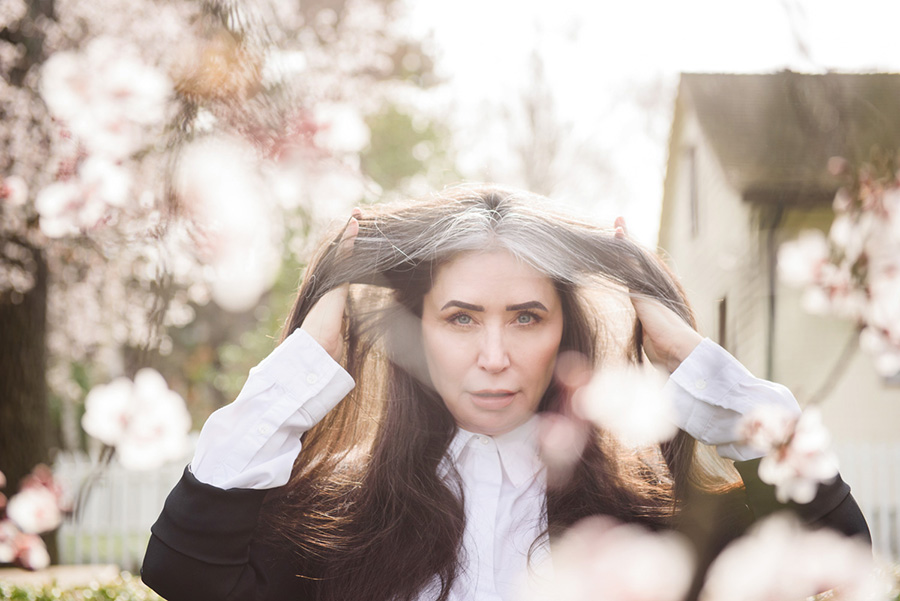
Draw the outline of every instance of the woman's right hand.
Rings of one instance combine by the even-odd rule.
[[[343,321],[349,287],[349,283],[345,283],[322,296],[310,310],[300,327],[305,331],[336,361],[340,362],[343,346]],[[352,253],[353,245],[359,230],[359,224],[356,218],[362,214],[359,209],[355,209],[342,235],[339,253]]]

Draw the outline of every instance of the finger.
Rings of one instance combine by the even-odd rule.
[[[355,208],[343,232],[339,243],[340,247],[339,252],[343,255],[346,253],[352,253],[354,243],[359,231],[359,223],[357,218],[361,216],[361,211]]]
[[[627,235],[627,229],[624,217],[620,216],[614,220],[615,234],[615,238],[625,238]]]

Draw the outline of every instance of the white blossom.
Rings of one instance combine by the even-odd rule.
[[[50,563],[50,556],[42,539],[38,536],[34,534],[23,534],[16,538],[16,561],[26,568],[32,570],[40,570],[46,568]]]
[[[58,497],[48,488],[41,486],[32,486],[22,490],[10,498],[7,505],[7,515],[23,533],[36,534],[53,530],[58,527],[62,519],[62,514],[60,510]]]
[[[139,51],[124,41],[106,37],[92,40],[81,52],[56,52],[42,66],[41,93],[52,114],[63,122],[91,153],[116,158],[126,158],[148,143],[148,130],[161,125],[165,119],[172,92],[172,84],[164,73],[141,60]]]
[[[778,252],[778,270],[780,278],[790,285],[799,286],[807,285],[815,281],[820,267],[829,259],[829,251],[827,242],[823,232],[816,230],[804,230],[795,241],[786,242],[781,245]]]
[[[669,439],[677,433],[674,405],[663,389],[665,382],[657,373],[632,367],[599,369],[588,385],[578,390],[574,399],[576,411],[584,418],[609,431],[625,444],[634,447],[655,444]]]
[[[838,473],[836,456],[829,450],[830,437],[821,420],[821,415],[816,408],[808,408],[797,418],[776,407],[759,406],[745,416],[738,424],[737,434],[746,443],[750,444],[765,454],[759,465],[759,476],[763,481],[775,486],[777,499],[782,502],[792,500],[798,503],[809,503],[815,496],[819,483],[831,481]]]
[[[0,200],[4,200],[12,206],[19,207],[24,205],[27,200],[28,194],[28,185],[24,178],[17,175],[12,175],[0,180]]]
[[[16,549],[15,542],[20,533],[13,522],[9,519],[2,519],[0,522],[0,563],[11,563],[15,560],[16,554]]]
[[[255,168],[256,162],[253,153],[238,141],[228,138],[214,138],[201,141],[186,150],[179,165],[178,189],[197,226],[196,240],[201,258],[211,268],[208,272],[213,300],[227,310],[242,311],[253,307],[265,291],[270,287],[280,265],[281,228],[274,216],[274,210],[265,185]]]
[[[805,530],[793,516],[776,515],[756,525],[749,534],[738,539],[726,548],[710,567],[699,601],[796,601],[836,588],[839,598],[860,601],[887,601],[889,586],[876,569],[869,546],[862,541],[848,538],[832,530],[825,528],[813,531]]]
[[[368,146],[370,139],[370,131],[357,107],[347,103],[338,103],[317,105],[315,112],[315,119],[321,125],[315,136],[315,141],[319,146],[337,154],[348,153],[358,153]]]
[[[168,388],[164,378],[153,369],[145,368],[137,373],[133,382],[125,378],[119,378],[106,385],[96,386],[87,396],[82,424],[86,432],[105,443],[116,448],[121,464],[130,469],[153,469],[169,461],[183,457],[188,447],[188,435],[191,425],[191,420],[181,396]]]
[[[684,598],[693,577],[694,561],[689,544],[679,535],[673,532],[655,533],[635,524],[621,524],[608,517],[591,517],[570,528],[552,551],[552,556],[533,571],[523,587],[522,597],[528,601],[592,601],[600,599],[612,601],[679,601]]]
[[[871,326],[864,328],[860,334],[860,347],[875,358],[875,369],[882,377],[892,377],[900,372],[900,342],[893,342],[883,330]]]

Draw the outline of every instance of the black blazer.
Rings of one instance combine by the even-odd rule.
[[[240,489],[223,490],[200,482],[186,469],[182,478],[170,494],[152,532],[141,571],[143,581],[168,601],[302,601],[315,599],[319,581],[299,576],[300,567],[293,553],[271,545],[258,536],[257,523],[263,501],[268,491]],[[847,485],[839,477],[832,483],[820,486],[816,497],[809,505],[781,504],[775,499],[774,488],[760,481],[757,475],[759,460],[734,463],[744,481],[744,488],[724,495],[699,495],[686,501],[684,510],[674,525],[694,542],[700,552],[700,566],[704,569],[728,542],[741,535],[753,521],[777,510],[790,509],[809,525],[830,527],[849,535],[857,535],[871,541],[866,522]],[[702,568],[695,583],[695,591],[702,581]]]

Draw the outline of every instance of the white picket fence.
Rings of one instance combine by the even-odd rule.
[[[57,538],[61,564],[115,564],[134,573],[139,569],[149,537],[150,526],[156,521],[168,494],[180,478],[189,458],[153,471],[134,471],[125,469],[115,461],[102,470],[96,470],[96,465],[84,455],[65,455],[57,458],[54,471],[67,490],[74,492],[89,478],[93,483],[77,518],[65,520],[58,531]]]
[[[844,480],[850,484],[854,497],[859,504],[866,518],[872,535],[874,548],[877,555],[884,560],[900,564],[900,443],[844,443],[833,446],[839,458],[841,474]]]
[[[168,493],[180,477],[188,459],[150,472],[129,471],[114,463],[104,470],[94,484],[78,521],[66,521],[59,530],[58,537],[61,562],[69,564],[95,563],[113,563],[133,572],[139,568],[149,535],[149,528],[156,519]],[[835,449],[840,459],[842,476],[851,486],[871,528],[876,553],[886,560],[900,563],[900,443],[888,444],[839,444]],[[83,456],[66,455],[57,460],[56,472],[61,480],[73,491],[92,472],[93,464]]]

